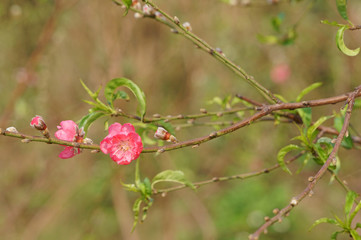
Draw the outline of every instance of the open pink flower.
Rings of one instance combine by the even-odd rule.
[[[109,154],[112,160],[118,164],[127,165],[133,160],[137,159],[142,151],[143,147],[142,141],[139,135],[135,132],[133,124],[127,123],[123,125],[118,123],[114,123],[108,128],[109,134],[101,141],[100,146],[101,151],[106,154]]]
[[[55,137],[61,140],[70,141],[81,143],[83,142],[84,132],[83,130],[79,128],[75,122],[71,120],[65,120],[67,121],[62,121],[59,126],[57,126],[58,130],[59,131],[55,132]],[[71,146],[67,146],[59,155],[60,158],[65,159],[70,158],[81,152],[81,149],[72,147]]]

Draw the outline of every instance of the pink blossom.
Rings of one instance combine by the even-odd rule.
[[[112,160],[119,164],[125,165],[129,164],[133,160],[138,158],[143,149],[143,145],[140,136],[136,133],[133,125],[129,123],[122,125],[118,123],[114,123],[108,128],[109,134],[101,141],[100,146],[101,151],[106,154],[109,154]]]
[[[85,134],[83,130],[84,129],[79,129],[79,128],[75,122],[71,120],[65,120],[67,121],[62,121],[59,126],[57,126],[58,130],[59,131],[55,132],[55,136],[57,139],[74,142],[81,143],[83,142],[83,138]],[[65,159],[70,158],[81,152],[81,149],[72,147],[71,146],[67,146],[59,155],[60,158]]]
[[[278,65],[273,67],[270,74],[273,82],[281,84],[287,81],[289,78],[291,74],[291,72],[290,68],[288,64],[280,64]]]
[[[36,115],[34,118],[32,118],[30,125],[31,126],[38,130],[45,130],[47,127],[45,123],[45,122],[41,116]]]

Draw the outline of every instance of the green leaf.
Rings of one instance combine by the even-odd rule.
[[[304,108],[300,109],[296,109],[297,112],[300,116],[302,120],[304,125],[307,127],[309,127],[311,125],[312,119],[312,109],[310,108]]]
[[[174,182],[182,184],[193,189],[195,189],[195,186],[190,182],[186,179],[183,172],[178,170],[165,170],[165,171],[158,173],[152,180],[151,188],[154,189],[154,185],[160,182]]]
[[[297,102],[301,101],[302,98],[307,94],[313,90],[321,86],[322,84],[321,82],[318,82],[314,83],[302,90],[300,94],[297,96],[296,101]]]
[[[307,135],[308,139],[313,140],[312,137],[313,133],[317,130],[318,127],[324,123],[324,122],[334,116],[324,116],[320,118],[310,127],[309,128],[307,132]]]
[[[141,222],[145,221],[146,217],[147,217],[148,209],[152,206],[153,202],[153,200],[151,197],[147,202],[147,204],[143,207],[142,212],[142,217]]]
[[[342,231],[337,231],[333,233],[332,232],[331,239],[332,240],[337,240],[337,238],[338,234],[346,232],[344,230]]]
[[[126,7],[125,11],[124,16],[126,16],[132,4],[132,0],[121,0],[121,2],[120,2],[117,0],[113,0],[114,3],[121,6],[125,6]]]
[[[140,160],[138,159],[136,160],[135,173],[135,185],[139,188],[141,187],[142,183],[140,179],[139,166],[139,164]]]
[[[272,35],[263,35],[259,34],[258,33],[257,38],[259,41],[259,42],[272,45],[278,43],[278,38],[276,36]]]
[[[361,108],[361,99],[355,99],[354,106],[354,108],[359,108],[357,109]]]
[[[146,104],[145,95],[143,91],[132,81],[128,79],[124,78],[115,78],[117,79],[113,79],[107,83],[105,88],[104,91],[105,96],[108,102],[111,106],[113,108],[114,93],[117,88],[123,86],[128,88],[134,94],[137,99],[139,103],[139,109],[138,111],[142,120],[143,120],[146,110]]]
[[[338,47],[340,51],[349,56],[357,56],[360,51],[360,47],[356,49],[352,50],[348,48],[347,47],[344,42],[344,31],[349,27],[345,25],[341,27],[340,27],[337,32],[336,37],[336,41],[337,47]]]
[[[282,12],[278,14],[277,17],[272,18],[271,20],[271,24],[274,29],[276,32],[280,32],[280,27],[285,17],[285,14]]]
[[[350,215],[349,220],[351,224],[353,220],[356,215],[360,210],[361,208],[361,200],[356,206],[354,210]],[[361,223],[357,223],[356,226],[356,228],[358,228],[358,224],[359,224]]]
[[[138,222],[140,209],[142,202],[142,198],[137,198],[139,199],[136,199],[133,205],[133,208],[132,208],[134,215],[134,219],[133,226],[131,231],[133,232],[134,231],[136,226]]]
[[[333,26],[341,27],[345,25],[344,24],[340,24],[335,21],[331,22],[330,22],[327,20],[321,20],[321,23]]]
[[[295,27],[292,27],[288,29],[287,33],[281,42],[282,45],[288,45],[293,44],[295,40],[297,37],[297,33]]]
[[[134,185],[136,184],[126,184],[121,181],[122,186],[126,189],[124,190],[135,192],[139,192],[139,189]]]
[[[361,228],[361,223],[356,223],[356,225],[355,229]]]
[[[332,147],[334,146],[333,139],[332,139],[328,137],[322,137],[318,139],[317,142],[317,143],[322,144],[326,144]]]
[[[143,182],[145,187],[146,192],[145,190],[145,192],[147,196],[151,196],[152,192],[151,184],[150,180],[146,177]]]
[[[336,3],[338,11],[342,18],[346,20],[349,20],[347,14],[347,8],[346,10],[347,4],[347,0],[336,0]]]
[[[79,122],[79,128],[83,127],[84,128],[84,132],[87,133],[88,131],[88,129],[94,121],[105,115],[105,113],[101,112],[91,112],[83,117]]]
[[[344,209],[344,212],[347,219],[349,218],[349,215],[351,211],[353,204],[357,196],[357,194],[353,191],[348,191],[346,197]]]
[[[338,131],[340,132],[344,123],[344,115],[337,114],[335,118],[334,119],[334,128]],[[353,141],[351,136],[349,134],[348,136],[344,136],[344,137],[341,143],[342,146],[347,149],[352,149],[353,145]]]
[[[117,91],[113,96],[113,103],[116,99],[120,99],[128,101],[130,99],[129,96],[126,92],[122,91]]]
[[[358,234],[356,230],[352,229],[351,228],[350,233],[351,235],[354,240],[361,240],[361,238],[359,234]]]
[[[81,84],[86,91],[89,95],[89,96],[95,100],[97,98],[97,94],[92,92],[85,84],[80,78],[80,80]]]
[[[345,228],[347,228],[346,223],[343,222],[338,216],[334,214],[334,216],[340,227]]]
[[[309,229],[308,231],[311,231],[313,228],[321,223],[327,223],[335,225],[338,225],[338,223],[335,219],[327,218],[323,218],[316,220],[313,224]]]
[[[282,102],[286,103],[289,101],[287,100],[283,97],[283,96],[278,94],[274,94],[274,96],[281,100]]]
[[[299,150],[302,148],[298,146],[293,144],[291,144],[282,148],[278,153],[277,157],[278,163],[284,171],[292,175],[291,171],[288,168],[285,163],[284,158],[287,153],[293,150]]]

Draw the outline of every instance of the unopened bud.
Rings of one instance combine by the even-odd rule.
[[[180,22],[180,21],[177,16],[174,16],[174,21],[176,25],[177,23],[177,26]]]
[[[217,47],[215,50],[220,54],[225,57],[225,55],[221,49]]]
[[[154,135],[155,138],[163,140],[170,142],[175,142],[173,143],[177,142],[177,139],[172,135],[165,129],[162,127],[158,127],[158,128]]]
[[[22,139],[21,142],[26,143],[28,143],[32,141],[29,139]]]
[[[201,108],[200,111],[201,113],[206,114],[207,114],[207,110],[203,108]]]
[[[93,143],[92,139],[88,138],[85,138],[83,141],[83,143],[89,145],[93,144]]]
[[[308,194],[309,197],[312,197],[314,193],[311,189],[310,192]]]
[[[9,127],[5,129],[7,130],[6,131],[13,133],[18,133],[17,129],[14,127]]]
[[[156,118],[160,118],[162,116],[159,114],[153,114],[153,117]]]
[[[137,0],[133,0],[131,5],[134,9],[139,10],[141,10],[141,5],[139,1]]]
[[[34,118],[32,118],[30,125],[31,126],[36,129],[39,130],[43,131],[48,128],[47,127],[44,120],[41,116],[36,115]]]
[[[274,208],[276,209],[273,209],[272,213],[273,211],[273,215],[274,213],[275,215],[279,213],[279,209],[278,208]]]
[[[178,32],[179,31],[173,28],[172,28],[169,30],[173,33],[177,34]]]
[[[89,151],[92,153],[97,153],[101,151],[96,149],[94,150]]]
[[[155,14],[156,17],[162,19],[162,20],[166,20],[166,18],[158,11],[156,11]]]
[[[143,13],[146,15],[153,15],[154,13],[154,9],[150,6],[146,4],[143,6]]]
[[[164,153],[166,151],[164,150],[166,149],[162,148],[158,150],[157,153],[158,154]]]
[[[188,31],[192,31],[192,28],[189,22],[186,22],[182,24],[184,28]]]
[[[296,206],[298,203],[297,199],[293,198],[290,203],[292,207]]]
[[[134,12],[134,18],[139,19],[139,18],[143,18],[143,15],[140,13],[136,12],[135,14]]]

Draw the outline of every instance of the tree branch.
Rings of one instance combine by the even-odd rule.
[[[290,203],[276,214],[276,215],[267,221],[258,229],[251,235],[249,237],[250,240],[258,240],[260,235],[266,231],[268,227],[279,221],[285,215],[291,211],[301,201],[308,195],[309,195],[312,190],[321,178],[325,173],[330,165],[334,160],[343,139],[346,133],[348,128],[355,99],[360,94],[360,90],[361,86],[360,86],[356,88],[356,90],[349,95],[346,100],[347,100],[348,105],[345,117],[344,123],[340,132],[336,139],[334,147],[328,158],[324,164],[316,174],[315,176],[309,178],[310,183],[307,186],[299,195],[291,199]]]

